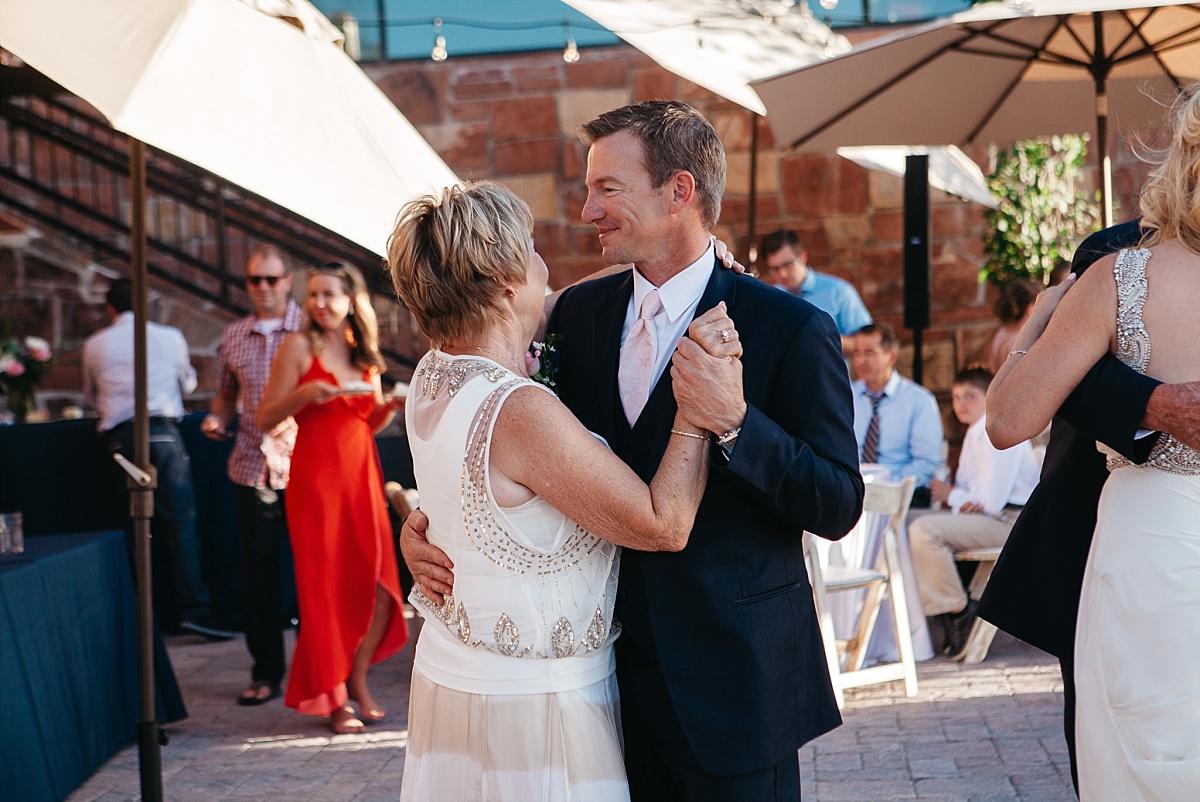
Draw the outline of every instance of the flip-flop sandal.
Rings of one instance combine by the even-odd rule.
[[[238,697],[237,702],[239,706],[259,706],[282,696],[279,685],[261,681],[255,681],[243,694]],[[266,696],[262,696],[262,691],[264,688],[269,690]],[[253,692],[252,696],[246,694]]]

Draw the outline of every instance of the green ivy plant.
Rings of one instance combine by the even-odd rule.
[[[989,229],[983,245],[987,262],[979,277],[1001,287],[1016,280],[1027,279],[1046,284],[1057,260],[1070,258],[1075,244],[1085,235],[1099,227],[1099,206],[1083,190],[1083,166],[1088,138],[1084,135],[1063,135],[1020,141],[994,154],[995,168],[987,179],[988,186],[998,199],[997,207],[984,212]]]

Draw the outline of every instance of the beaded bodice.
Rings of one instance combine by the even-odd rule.
[[[1138,372],[1145,373],[1151,354],[1151,341],[1142,316],[1149,289],[1145,269],[1152,252],[1146,249],[1120,251],[1114,269],[1118,297],[1117,320],[1117,357],[1124,363]],[[1123,467],[1150,467],[1176,474],[1191,475],[1200,474],[1200,453],[1181,443],[1169,434],[1161,433],[1145,464],[1137,465],[1126,458],[1109,452],[1108,467],[1110,471]]]
[[[422,503],[431,521],[430,541],[448,553],[455,564],[455,592],[439,606],[414,586],[411,600],[445,628],[443,632],[463,645],[504,657],[561,658],[587,654],[609,646],[617,628],[612,618],[619,549],[586,530],[538,497],[515,508],[501,508],[492,496],[488,469],[492,430],[500,409],[513,390],[534,383],[482,358],[450,358],[433,351],[423,359],[416,372],[418,392],[409,398],[406,416],[414,416],[410,437]],[[413,430],[429,433],[424,437],[411,435]]]

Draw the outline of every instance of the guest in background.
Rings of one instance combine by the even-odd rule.
[[[292,583],[283,566],[290,565],[284,500],[291,452],[295,437],[295,421],[290,417],[269,433],[260,430],[255,417],[275,353],[286,336],[301,329],[301,309],[292,297],[293,276],[281,250],[266,244],[252,253],[246,266],[246,288],[256,312],[230,325],[225,331],[219,351],[220,389],[200,430],[213,440],[230,439],[232,423],[237,422],[236,438],[226,471],[234,486],[242,555],[242,599],[246,645],[254,661],[250,686],[237,698],[240,706],[257,706],[278,697],[286,668],[282,622],[291,617],[284,608],[284,587]]]
[[[184,414],[181,392],[192,392],[197,386],[196,373],[190,362],[188,345],[180,329],[147,321],[147,397],[150,420],[150,459],[157,471],[157,486],[154,492],[154,515],[151,525],[155,547],[152,554],[163,557],[169,586],[156,585],[154,608],[160,626],[167,631],[186,630],[213,640],[226,640],[235,636],[212,616],[210,593],[203,580],[195,520],[195,502],[190,463],[176,424]],[[134,316],[132,312],[132,285],[129,279],[117,279],[106,294],[106,309],[112,324],[88,338],[82,351],[84,400],[99,412],[98,428],[108,449],[133,461],[134,373]]]
[[[293,551],[302,627],[299,632],[285,702],[302,713],[329,717],[334,733],[362,732],[365,722],[379,722],[385,717],[367,688],[368,667],[398,652],[407,641],[408,632],[402,609],[396,555],[386,503],[380,461],[373,435],[391,422],[399,402],[383,398],[379,376],[385,365],[379,351],[376,319],[361,273],[349,264],[329,263],[308,271],[306,321],[299,333],[288,335],[279,348],[260,402],[256,424],[269,432],[294,415],[298,427],[285,506]],[[358,714],[347,702],[359,703]]]
[[[863,327],[872,323],[872,319],[855,288],[848,282],[840,278],[813,270],[807,263],[808,254],[794,231],[780,229],[767,235],[761,241],[758,256],[765,266],[761,272],[763,279],[807,301],[833,317],[841,338],[843,354],[849,354],[852,349],[852,335]]]
[[[895,371],[899,348],[899,338],[894,328],[884,322],[863,327],[853,336],[853,364],[858,377],[852,386],[854,402],[854,428],[862,464],[880,464],[888,469],[895,480],[912,475],[917,485],[911,507],[916,508],[929,507],[929,486],[942,457],[943,426],[936,401],[929,391]]]
[[[1024,324],[1032,311],[1034,301],[1043,287],[1033,281],[1017,280],[1005,286],[995,304],[994,310],[1000,324],[994,333],[989,348],[987,362],[988,369],[994,375],[1003,363]]]
[[[976,600],[968,598],[953,557],[957,550],[1002,547],[1018,515],[1037,483],[1039,468],[1028,440],[1005,450],[995,449],[985,431],[986,393],[994,374],[981,367],[959,370],[952,383],[952,405],[959,422],[968,425],[953,486],[935,478],[931,485],[932,501],[944,503],[950,511],[936,511],[913,519],[907,528],[923,614],[928,618],[942,618],[947,635],[943,650],[955,661],[963,658],[970,629],[975,619]]]

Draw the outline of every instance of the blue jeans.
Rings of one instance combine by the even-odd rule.
[[[155,592],[155,613],[160,625],[169,630],[174,629],[179,622],[211,616],[211,596],[203,580],[195,520],[195,499],[190,468],[190,460],[174,422],[164,418],[152,418],[150,425],[150,460],[157,470],[157,488],[154,492],[154,515],[151,522],[152,551],[160,557],[154,561],[169,578],[171,595],[174,601],[173,609],[159,593]],[[133,424],[127,421],[103,433],[109,452],[119,451],[133,462]]]

